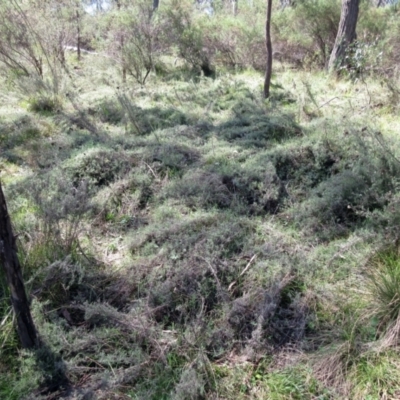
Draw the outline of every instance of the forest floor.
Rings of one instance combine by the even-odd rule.
[[[397,243],[400,225],[400,145],[399,80],[394,79],[338,79],[321,72],[296,71],[282,65],[276,67],[270,100],[262,100],[262,75],[256,72],[220,73],[214,80],[177,72],[154,77],[143,87],[131,81],[126,87],[118,83],[117,72],[89,55],[56,96],[22,81],[0,94],[0,174],[15,230],[19,239],[19,252],[36,326],[46,346],[33,353],[19,350],[5,284],[0,287],[0,399],[90,399],[394,399],[400,397],[399,329],[400,265]]]

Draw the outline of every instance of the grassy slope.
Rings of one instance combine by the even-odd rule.
[[[5,95],[8,105],[0,108],[1,173],[16,231],[21,235],[20,249],[35,320],[48,348],[35,355],[18,352],[6,299],[1,300],[2,313],[0,397],[12,399],[29,394],[38,399],[34,387],[48,388],[67,376],[71,398],[95,391],[97,398],[175,399],[276,399],[381,398],[386,393],[394,398],[400,385],[397,346],[385,345],[369,293],[368,262],[372,252],[396,238],[396,184],[399,117],[394,94],[378,81],[352,83],[328,78],[323,74],[277,70],[271,100],[266,104],[261,98],[261,78],[257,73],[223,74],[215,80],[187,80],[154,78],[144,89],[133,84],[126,91],[116,87],[115,71],[90,60],[77,73],[59,112],[31,112],[14,92]]]

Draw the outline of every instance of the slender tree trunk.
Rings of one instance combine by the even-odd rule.
[[[81,39],[80,20],[80,14],[78,10],[76,10],[77,31],[77,58],[79,62],[81,59]]]
[[[264,98],[268,98],[270,93],[270,85],[272,73],[272,53],[271,30],[271,22],[272,4],[272,0],[267,0],[267,9],[266,32],[266,40],[267,60],[266,71],[264,85]]]
[[[11,300],[17,323],[17,330],[23,348],[35,348],[38,344],[38,338],[30,311],[29,304],[26,294],[22,277],[22,273],[17,254],[16,242],[12,230],[10,218],[8,213],[5,199],[0,182],[0,264],[2,265],[11,294]]]
[[[158,10],[159,5],[159,1],[161,0],[153,0],[153,10],[154,12],[157,8]]]
[[[338,31],[336,38],[334,47],[330,57],[328,68],[331,71],[336,69],[342,65],[344,60],[346,49],[356,38],[356,28],[358,17],[360,0],[342,0],[341,16]]]
[[[122,79],[122,83],[125,84],[127,79],[127,72],[126,59],[124,49],[124,35],[125,34],[121,33],[120,38],[120,49],[121,53]],[[122,10],[121,9],[121,5],[120,1],[116,1],[116,3],[118,11]],[[154,7],[154,2],[153,5]]]
[[[60,34],[58,42],[59,54],[59,59],[61,64],[63,68],[66,68],[66,66],[65,51],[63,43],[63,39],[61,35]]]
[[[127,79],[127,69],[125,53],[124,48],[124,36],[122,33],[120,40],[121,55],[122,63],[122,83],[125,84]]]
[[[238,0],[232,0],[232,11],[234,16],[237,16],[238,10]]]

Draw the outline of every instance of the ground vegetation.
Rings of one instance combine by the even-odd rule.
[[[263,98],[265,63],[265,1],[215,2],[212,10],[207,3],[181,0],[117,2],[88,9],[73,0],[62,9],[47,1],[0,1],[0,14],[7,17],[0,29],[0,175],[31,311],[41,345],[32,351],[21,348],[5,274],[0,274],[0,399],[394,399],[400,397],[399,338],[400,333],[399,178],[400,174],[399,109],[400,87],[398,51],[399,11],[396,5],[381,7],[363,0],[360,5],[357,38],[345,56],[347,61],[337,76],[326,71],[340,21],[340,2],[326,0],[273,3],[271,26],[274,62],[269,98]]]

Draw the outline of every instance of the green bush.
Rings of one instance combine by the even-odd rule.
[[[326,66],[335,41],[340,18],[340,2],[336,0],[306,0],[300,2],[294,7],[287,7],[282,11],[275,14],[273,26],[274,34],[277,42],[276,47],[281,59],[290,61],[294,58],[292,52],[299,53],[298,58],[310,63],[315,63],[320,66]]]
[[[33,112],[40,113],[45,115],[54,113],[57,110],[61,108],[61,102],[56,98],[54,96],[50,97],[40,96],[42,97],[32,97],[28,99],[29,110]]]
[[[124,119],[125,114],[117,99],[113,100],[106,98],[100,101],[97,106],[88,110],[89,114],[97,115],[101,121],[107,123],[111,124],[116,125],[120,124]]]
[[[301,131],[291,115],[271,115],[261,108],[257,109],[253,102],[239,104],[233,108],[234,118],[218,126],[219,136],[230,142],[239,144],[245,147],[263,147],[272,142],[280,142],[289,137],[300,135]]]
[[[70,177],[74,186],[78,186],[81,181],[85,181],[91,186],[104,186],[114,181],[122,174],[126,173],[130,166],[130,159],[121,152],[98,148],[92,148],[80,153],[65,166],[65,170]]]
[[[240,213],[258,215],[266,213],[274,214],[279,212],[287,195],[286,189],[277,174],[274,165],[266,158],[261,158],[256,161],[249,160],[245,163],[240,164],[231,162],[225,159],[216,159],[214,163],[207,165],[206,170],[218,174],[222,177],[222,183],[226,186],[232,197],[232,209]]]
[[[133,4],[125,3],[120,4],[118,8],[114,8],[105,18],[107,26],[107,32],[108,38],[105,42],[106,50],[118,63],[122,70],[122,79],[126,82],[126,75],[129,74],[139,83],[143,85],[156,65],[160,63],[159,59],[161,55],[168,53],[170,44],[163,39],[168,30],[165,24],[165,20],[162,6],[154,13],[152,3],[141,0]]]
[[[178,51],[179,56],[198,73],[202,73],[206,76],[213,76],[215,72],[213,64],[213,58],[215,51],[207,42],[207,35],[204,24],[207,17],[204,13],[199,12],[193,7],[193,3],[187,0],[183,1],[171,0],[165,5],[167,35],[167,39],[170,43],[175,45]]]
[[[384,216],[384,211],[391,193],[396,190],[400,165],[394,158],[389,147],[379,135],[375,137],[366,133],[363,138],[354,132],[354,135],[343,139],[339,146],[332,147],[333,154],[328,158],[335,162],[331,162],[332,174],[312,190],[312,194],[300,207],[291,211],[296,219],[315,232],[319,232],[321,239],[330,239],[335,235],[339,236],[348,234],[350,230],[362,224],[385,224],[384,220],[388,220],[388,215]]]
[[[223,177],[216,173],[206,172],[199,170],[198,170],[185,174],[183,178],[172,185],[169,189],[167,193],[170,197],[181,198],[183,199],[186,205],[195,209],[198,207],[212,207],[227,208],[233,203],[233,193],[228,188],[223,181]]]
[[[188,146],[171,143],[171,144],[166,143],[150,147],[147,162],[149,162],[157,172],[168,172],[170,176],[178,175],[182,175],[185,169],[200,159],[200,154],[196,151]]]

